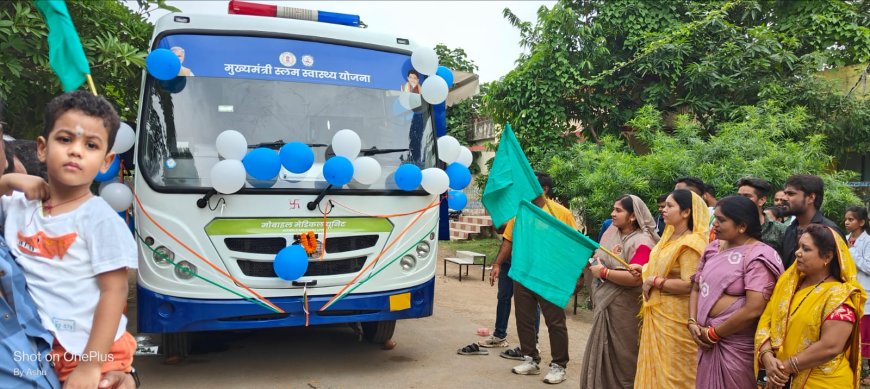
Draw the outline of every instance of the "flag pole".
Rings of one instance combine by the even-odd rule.
[[[90,74],[86,74],[86,76],[87,82],[94,96],[99,96],[96,90],[94,82]]]
[[[630,265],[617,255],[604,247],[605,246],[600,246],[599,249],[600,249],[605,253],[617,261],[621,264],[627,269],[630,269]]]

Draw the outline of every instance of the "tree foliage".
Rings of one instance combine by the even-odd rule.
[[[475,118],[480,98],[476,96],[458,103],[448,108],[447,113],[447,133],[457,139],[464,145],[468,144],[468,134]],[[439,64],[453,70],[472,73],[477,71],[478,67],[473,61],[468,58],[466,52],[461,48],[450,49],[445,44],[439,44],[434,48],[439,58]]]
[[[145,17],[147,13],[157,8],[176,10],[160,1],[136,0],[140,7],[139,12],[134,11],[117,1],[85,1],[67,2],[68,9],[81,39],[98,92],[115,104],[122,119],[134,119],[137,112],[142,71],[153,27]],[[14,136],[31,139],[41,133],[42,117],[45,106],[51,98],[62,92],[60,84],[48,62],[47,29],[43,18],[32,1],[26,0],[0,1],[0,97],[7,103],[6,120]]]
[[[636,116],[629,124],[638,129],[637,141],[650,152],[642,155],[635,153],[623,139],[609,134],[602,136],[600,144],[589,142],[577,144],[565,156],[554,158],[549,169],[563,198],[572,199],[572,204],[581,204],[585,210],[585,220],[595,227],[609,216],[613,201],[622,194],[635,194],[645,200],[651,209],[655,209],[657,197],[673,190],[675,179],[682,176],[696,176],[715,187],[720,198],[736,192],[735,184],[740,178],[752,176],[768,180],[774,188],[780,188],[790,175],[799,173],[818,174],[826,183],[823,210],[831,219],[839,220],[847,206],[858,204],[859,200],[844,183],[852,173],[832,171],[832,158],[825,150],[825,136],[820,134],[810,136],[804,140],[793,140],[787,134],[804,130],[812,121],[804,108],[794,108],[785,112],[773,104],[762,107],[748,106],[736,108],[741,114],[738,119],[718,124],[715,135],[707,137],[702,126],[687,115],[680,115],[674,121],[673,133],[664,132],[661,112],[651,105],[641,108]]]
[[[666,128],[677,114],[689,114],[700,124],[704,134],[713,134],[720,123],[737,118],[746,105],[763,107],[773,103],[786,112],[795,107],[806,107],[807,125],[790,137],[797,139],[818,131],[828,135],[830,149],[841,155],[847,146],[856,150],[870,150],[870,109],[866,100],[846,99],[814,74],[823,69],[844,65],[870,62],[870,0],[794,1],[737,0],[652,2],[643,0],[607,1],[599,0],[560,0],[552,9],[540,8],[537,23],[521,21],[506,8],[505,16],[521,33],[521,43],[529,52],[518,59],[516,68],[492,87],[485,109],[497,121],[512,123],[533,164],[545,164],[549,157],[574,141],[562,136],[572,122],[579,124],[589,139],[597,141],[605,134],[615,135],[632,128],[626,125],[640,108],[651,104],[664,114]]]

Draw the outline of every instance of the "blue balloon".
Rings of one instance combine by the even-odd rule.
[[[302,246],[293,244],[279,251],[274,260],[273,265],[274,271],[282,280],[292,281],[301,277],[306,273],[308,266],[308,255]]]
[[[456,190],[452,190],[448,192],[448,208],[455,210],[462,210],[466,206],[468,201],[467,197],[463,192]]]
[[[167,91],[173,94],[181,92],[185,88],[187,80],[187,77],[180,76],[169,80],[162,80],[158,81],[162,88]]]
[[[446,112],[446,102],[441,102],[443,103],[437,104],[432,106],[435,114],[445,114]]]
[[[449,179],[449,188],[456,190],[461,190],[467,187],[471,181],[471,174],[468,168],[460,163],[454,162],[449,165],[445,170]]]
[[[159,80],[171,80],[177,76],[181,68],[181,63],[178,57],[170,50],[160,48],[152,51],[146,58],[146,68],[153,77]]]
[[[437,69],[436,74],[445,80],[449,89],[450,88],[452,87],[454,83],[454,77],[451,70],[448,68],[444,66],[439,66]]]
[[[447,131],[446,113],[434,113],[434,125],[436,130],[436,134],[438,137],[446,135]]]
[[[285,144],[280,150],[280,161],[284,168],[293,173],[298,174],[307,172],[313,165],[315,157],[313,152],[307,144],[297,141]]]
[[[354,168],[352,162],[347,158],[340,156],[332,156],[324,165],[323,170],[323,174],[327,182],[335,186],[342,186],[350,182],[354,173]]]
[[[117,153],[114,159],[109,167],[106,172],[98,172],[94,180],[98,182],[105,182],[117,177],[120,169],[120,157]]]
[[[395,171],[394,178],[396,185],[401,189],[407,191],[412,191],[417,189],[420,185],[422,181],[422,172],[416,165],[410,164],[403,164]]]
[[[254,178],[261,180],[270,180],[278,175],[280,171],[281,165],[278,155],[275,151],[264,147],[259,147],[247,153],[242,160],[244,166],[247,173]]]

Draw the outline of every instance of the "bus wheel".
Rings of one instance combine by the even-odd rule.
[[[363,338],[368,341],[374,343],[382,344],[391,339],[394,333],[396,324],[396,320],[386,320],[388,321],[366,322],[361,323],[363,334]]]
[[[169,364],[177,364],[187,358],[191,349],[191,335],[187,332],[180,332],[176,333],[162,333],[160,350],[164,357],[164,363]]]

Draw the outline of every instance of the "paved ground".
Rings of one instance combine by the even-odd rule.
[[[547,369],[539,376],[520,376],[511,373],[510,368],[519,362],[500,358],[497,353],[504,349],[494,349],[487,356],[463,356],[456,354],[457,349],[481,338],[475,334],[478,327],[492,328],[495,315],[496,288],[480,280],[479,269],[476,279],[472,268],[470,278],[458,282],[456,265],[448,264],[448,277],[442,277],[442,261],[438,262],[436,277],[435,313],[429,318],[399,321],[395,333],[396,349],[385,351],[377,345],[358,342],[353,331],[348,326],[337,326],[264,330],[242,333],[205,334],[195,341],[194,352],[185,362],[177,365],[164,365],[161,356],[137,357],[135,365],[140,372],[144,388],[446,388],[552,387],[541,382]],[[576,387],[580,362],[590,328],[591,316],[589,311],[581,310],[574,316],[569,309],[568,318],[571,358],[568,368],[568,380],[557,387]],[[541,347],[545,365],[549,363],[549,341],[542,322]],[[518,344],[512,316],[508,337],[512,347]],[[135,328],[135,318],[131,318],[131,333]]]

